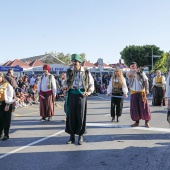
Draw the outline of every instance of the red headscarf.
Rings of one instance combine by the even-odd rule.
[[[44,65],[43,68],[43,70],[48,70],[49,73],[50,71],[50,66],[48,65]]]

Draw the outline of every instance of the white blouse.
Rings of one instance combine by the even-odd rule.
[[[4,96],[5,98],[5,103],[10,104],[11,104],[15,101],[13,100],[14,94],[14,89],[13,88],[9,83],[7,87],[5,90]]]
[[[123,78],[122,86],[122,90],[125,95],[127,95],[128,91],[128,88],[126,84],[125,78]],[[113,89],[112,84],[112,77],[107,88],[107,94],[111,94],[112,92],[112,87]],[[118,79],[115,79],[115,82],[118,82]]]
[[[50,88],[51,89],[48,88],[49,80],[49,75],[51,74],[46,75],[45,77],[44,73],[42,78],[41,76],[39,83],[38,81],[38,85],[37,89],[39,93],[40,91],[40,90],[44,92],[46,92],[52,90],[54,96],[55,94],[56,96],[57,89],[56,85],[56,81],[53,75],[51,77],[52,89]]]

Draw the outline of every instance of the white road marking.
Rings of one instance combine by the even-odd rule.
[[[134,130],[132,129],[139,130],[153,131],[162,132],[166,132],[170,133],[170,128],[159,128],[153,127],[149,128],[143,127],[132,127],[129,125],[119,125],[109,124],[95,123],[87,123],[87,126],[100,127],[108,127],[112,128],[110,127],[115,128],[124,128]]]
[[[101,104],[106,103],[110,103],[110,101],[100,101],[94,102],[88,101],[88,105],[91,104],[100,104],[103,103]]]
[[[30,121],[20,120],[16,122],[15,123],[15,119],[11,121],[12,126],[14,124],[23,124],[27,125],[25,123],[33,123],[42,122],[40,120]],[[31,124],[27,124],[29,125]],[[38,123],[37,125],[39,125]],[[42,123],[43,125],[43,122]]]
[[[31,146],[41,142],[50,138],[58,135],[64,132],[64,130],[61,131],[54,134],[41,139],[40,139],[36,141],[31,143],[19,148],[7,153],[0,156],[0,160],[1,159],[15,153],[25,149]]]

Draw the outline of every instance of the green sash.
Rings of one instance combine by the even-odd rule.
[[[70,89],[66,94],[65,106],[66,108],[65,107],[66,115],[69,115],[68,108],[68,99],[69,93],[75,94],[79,94],[83,95],[85,91],[84,89]]]

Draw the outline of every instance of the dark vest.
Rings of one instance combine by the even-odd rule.
[[[75,77],[75,70],[73,70],[69,68],[69,70],[68,68],[66,75],[67,73],[67,83],[68,91],[70,89],[73,84]],[[85,69],[84,70],[82,74],[82,80],[83,86],[86,92],[87,90],[88,92],[89,80],[89,70]]]

